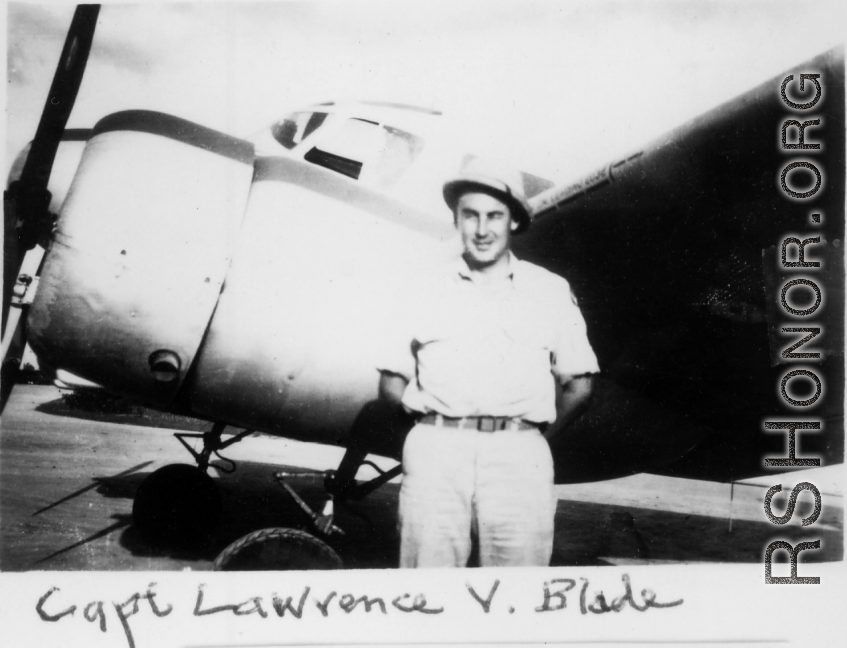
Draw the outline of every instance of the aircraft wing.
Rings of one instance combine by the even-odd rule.
[[[843,461],[843,353],[844,75],[843,49],[826,53],[693,120],[573,184],[550,189],[533,198],[538,217],[530,231],[516,242],[518,255],[567,277],[578,300],[602,369],[589,413],[562,438],[557,454],[557,481],[581,481],[667,463],[662,472],[676,476],[726,480],[763,473],[763,456],[786,457],[786,433],[765,433],[763,420],[820,420],[822,431],[798,434],[798,456],[822,457],[822,465]],[[799,276],[816,281],[824,295],[821,307],[808,317],[791,316],[779,304],[783,284]],[[780,383],[787,370],[807,369],[822,377],[823,394],[812,407],[791,407],[780,394]],[[799,160],[812,161],[824,177],[820,190],[808,199],[790,199],[780,186],[780,174],[787,164]],[[780,87],[785,76],[804,74],[819,73],[823,96],[812,109],[792,110],[781,100]],[[807,258],[822,261],[822,268],[782,269],[779,263],[782,240],[791,235],[800,239],[821,236],[821,243],[806,248]],[[799,339],[781,328],[819,326],[824,332],[805,348],[823,353],[821,359],[783,360],[780,351]],[[821,121],[806,130],[806,142],[822,142],[820,150],[784,150],[780,143],[781,127],[786,119]],[[790,180],[797,185],[815,183],[810,173]],[[799,291],[791,298],[800,302],[812,294]],[[789,141],[797,142],[797,128],[788,130]],[[812,222],[812,213],[820,213],[820,223]]]

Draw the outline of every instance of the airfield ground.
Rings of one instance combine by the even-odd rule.
[[[190,463],[190,456],[171,434],[185,421],[152,416],[145,411],[93,415],[64,408],[60,392],[51,386],[18,385],[7,405],[0,430],[0,571],[63,570],[208,570],[219,551],[242,535],[264,527],[304,527],[304,515],[272,478],[274,470],[335,469],[342,455],[341,449],[255,435],[223,452],[239,464],[235,474],[216,473],[223,497],[224,513],[220,529],[207,547],[186,553],[151,548],[132,526],[131,512],[134,494],[141,481],[157,468],[172,463]],[[808,539],[809,529],[801,529],[799,520],[812,510],[805,496],[800,498],[792,523],[778,529],[765,518],[761,504],[770,484],[784,483],[783,495],[802,479],[785,480],[777,477],[725,484],[642,474],[604,482],[560,486],[553,565],[586,565],[719,562],[761,563],[766,545],[777,537],[796,542]],[[398,485],[396,480],[355,505],[356,513],[341,508],[335,521],[347,534],[331,543],[349,568],[391,568],[397,564],[396,512]],[[823,472],[819,485],[825,505],[815,528],[823,549],[804,552],[801,562],[835,561],[843,559],[843,498],[838,486]],[[305,474],[289,482],[308,503],[317,506],[321,499],[322,479]],[[786,501],[776,497],[773,511],[783,512]],[[381,465],[389,469],[395,462],[382,459]],[[363,468],[360,478],[374,475]]]

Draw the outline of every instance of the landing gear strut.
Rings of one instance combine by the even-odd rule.
[[[335,506],[363,498],[401,473],[401,465],[385,472],[366,458],[370,451],[383,455],[399,457],[405,436],[414,424],[414,419],[379,399],[364,405],[354,421],[349,433],[350,442],[338,469],[315,474],[323,477],[327,498],[319,514],[312,509],[285,480],[296,475],[279,472],[273,476],[307,515],[316,534],[325,538],[344,532],[334,524]],[[216,570],[262,569],[275,570],[338,568],[341,563],[336,554],[320,539],[303,531],[287,529],[266,529],[249,535],[227,547],[214,564]],[[377,471],[378,477],[363,483],[358,483],[355,478],[361,465],[368,465]]]
[[[228,546],[216,559],[213,569],[217,571],[341,569],[343,565],[341,559],[329,545],[316,536],[301,530],[284,528],[270,528],[251,533]],[[326,538],[336,535],[344,535],[344,531],[334,524],[335,503],[361,499],[399,474],[401,470],[399,465],[389,471],[383,471],[373,463],[364,459],[365,455],[353,445],[347,450],[337,471],[329,471],[311,474],[324,477],[327,498],[320,514],[312,509],[285,480],[289,477],[301,477],[311,473],[296,473],[276,472],[274,477],[309,518],[316,533]],[[375,478],[360,485],[355,480],[355,475],[361,465],[370,465],[380,474]]]
[[[315,474],[324,476],[324,485],[327,492],[327,497],[320,515],[310,508],[285,480],[286,477],[302,476],[310,473],[300,473],[296,474],[281,472],[274,473],[274,477],[307,515],[320,533],[326,535],[339,534],[344,535],[343,530],[333,524],[335,502],[345,503],[351,500],[360,500],[400,474],[402,469],[400,464],[388,471],[383,470],[373,462],[365,460],[364,455],[354,445],[347,450],[337,471],[331,470]],[[364,465],[368,465],[378,472],[378,476],[360,485],[354,480],[359,468]]]
[[[245,430],[226,441],[222,441],[222,433],[226,426],[224,422],[216,422],[210,431],[203,433],[175,433],[174,435],[194,458],[199,469],[204,472],[208,469],[210,458],[213,453],[221,460],[229,464],[229,468],[217,467],[223,472],[229,474],[235,471],[237,465],[233,461],[220,455],[218,452],[240,441],[254,432],[253,430]],[[199,438],[203,440],[203,450],[198,453],[184,440],[187,438]]]
[[[368,453],[359,448],[373,448],[382,455],[382,450],[370,441],[392,437],[384,430],[394,431],[393,439],[400,442],[410,426],[395,425],[391,413],[377,402],[364,406],[351,431],[351,443],[337,470],[315,473],[323,478],[328,497],[319,513],[313,510],[285,480],[296,475],[280,472],[273,476],[304,512],[312,524],[314,535],[298,529],[272,528],[253,532],[231,544],[220,554],[214,564],[215,570],[241,570],[336,569],[342,566],[340,558],[321,538],[344,533],[334,522],[335,505],[361,499],[401,473],[400,465],[386,472],[366,458]],[[221,499],[215,482],[206,473],[213,454],[227,465],[216,465],[223,473],[232,473],[236,468],[235,462],[222,456],[220,451],[250,435],[253,430],[246,430],[223,442],[221,437],[226,424],[218,422],[206,433],[180,433],[174,434],[192,456],[197,465],[178,464],[164,467],[151,474],[138,489],[133,507],[134,525],[150,544],[156,547],[192,548],[208,544],[216,531],[221,512]],[[369,465],[379,473],[375,478],[360,484],[354,479],[361,465]],[[202,450],[198,452],[185,441],[189,438],[203,440]],[[387,452],[385,456],[397,456],[395,452]]]

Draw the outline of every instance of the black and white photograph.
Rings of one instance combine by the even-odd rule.
[[[844,436],[845,8],[834,2],[463,0],[294,0],[255,2],[5,2],[6,61],[0,486],[0,623],[12,646],[208,646],[558,644],[838,645],[837,618],[844,605]]]

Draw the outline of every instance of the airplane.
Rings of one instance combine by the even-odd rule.
[[[254,431],[348,448],[338,470],[326,474],[327,505],[319,514],[290,492],[315,522],[314,535],[279,530],[257,532],[229,547],[218,566],[239,565],[237,554],[263,543],[297,544],[318,556],[312,566],[339,566],[324,538],[336,533],[331,504],[363,497],[399,474],[399,466],[361,484],[354,478],[370,453],[399,460],[403,437],[414,421],[378,404],[376,362],[394,322],[393,299],[409,280],[457,251],[452,216],[439,198],[443,178],[470,154],[444,132],[439,110],[381,102],[324,102],[293,112],[249,139],[237,138],[172,115],[139,110],[106,115],[92,129],[65,130],[93,36],[97,5],[80,5],[75,15],[50,95],[63,97],[59,111],[48,101],[34,141],[22,155],[6,200],[7,277],[18,278],[4,298],[4,319],[16,327],[14,313],[26,311],[26,337],[44,367],[71,386],[106,389],[146,406],[209,421],[212,429],[202,435],[176,434],[197,464],[167,466],[149,476],[136,493],[132,515],[142,533],[174,542],[206,535],[220,513],[220,501],[208,470],[212,457]],[[536,217],[530,230],[515,239],[516,255],[567,277],[582,310],[601,368],[589,408],[553,445],[557,483],[596,481],[641,472],[727,481],[764,473],[761,457],[785,455],[785,437],[764,433],[762,421],[794,417],[779,395],[779,379],[791,364],[778,353],[792,342],[775,298],[785,278],[776,263],[783,237],[811,231],[823,238],[813,255],[825,262],[819,277],[831,289],[817,319],[826,334],[815,340],[829,396],[811,410],[824,429],[801,436],[801,453],[821,457],[823,465],[843,462],[843,350],[844,130],[844,56],[837,48],[807,61],[571,183],[560,184],[524,173],[524,184]],[[778,91],[786,75],[820,73],[827,91],[813,113],[824,125],[813,134],[827,143],[813,158],[827,173],[827,190],[801,205],[784,198],[777,179],[788,158],[778,147],[779,126],[790,114]],[[25,249],[35,251],[26,268],[18,268]],[[186,436],[203,440],[200,452],[185,443]],[[825,215],[819,226],[810,226],[811,211]],[[226,425],[245,430],[224,439]]]

